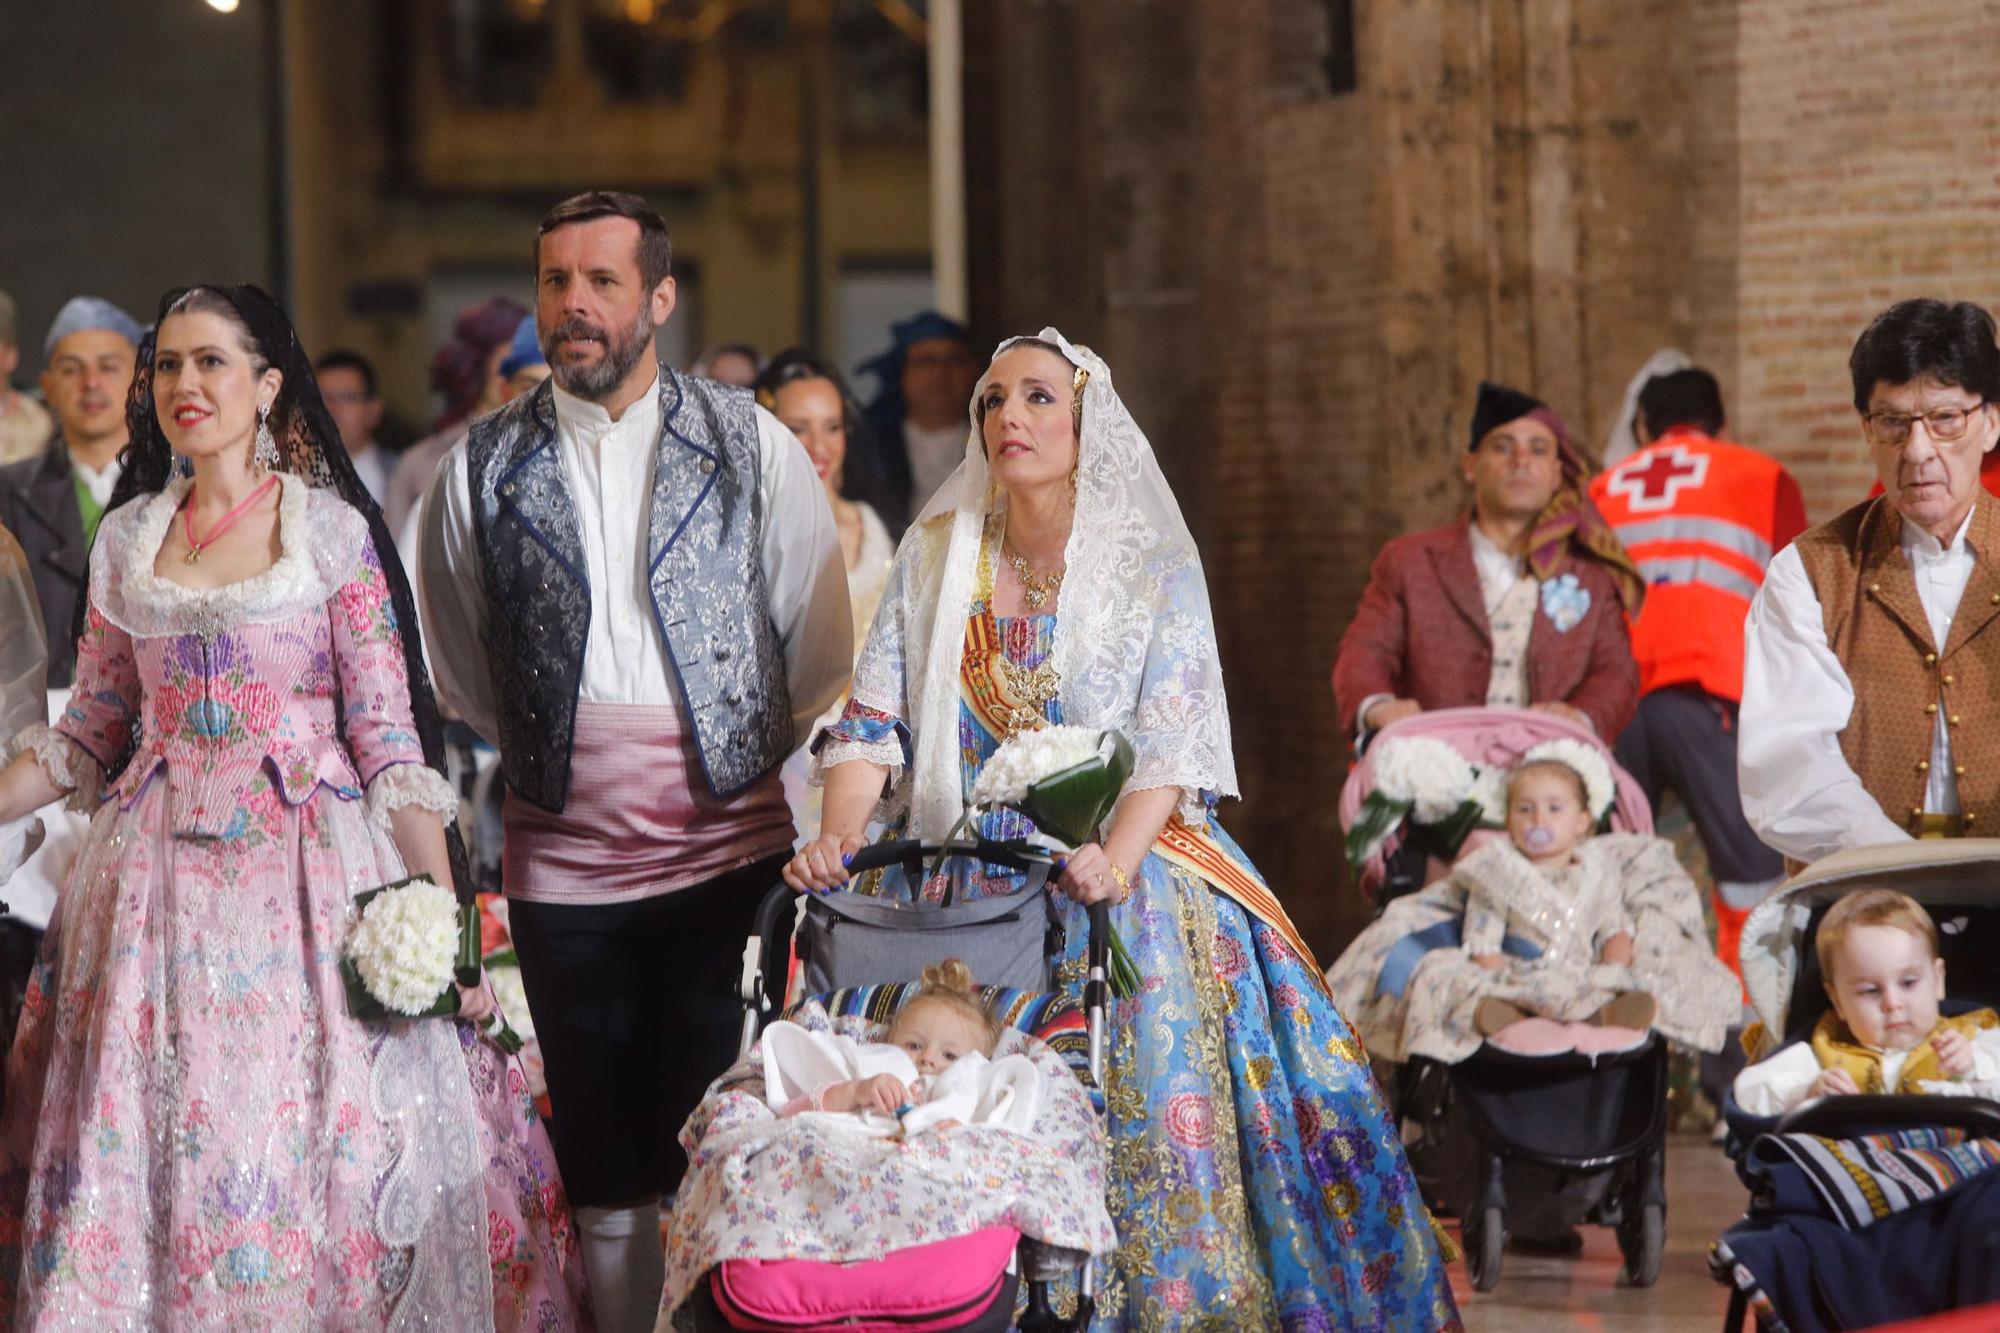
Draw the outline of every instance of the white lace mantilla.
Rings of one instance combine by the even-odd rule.
[[[1039,335],[1090,375],[1083,399],[1075,514],[1065,551],[1065,575],[1052,657],[1064,723],[1125,732],[1136,750],[1135,770],[1125,792],[1178,785],[1182,817],[1196,823],[1205,817],[1205,798],[1238,795],[1226,699],[1206,585],[1197,549],[1149,443],[1116,393],[1107,365],[1088,348],[1071,344],[1051,327]],[[934,497],[897,554],[901,577],[891,581],[900,606],[882,608],[856,670],[853,696],[865,706],[908,720],[916,743],[907,794],[916,837],[941,838],[962,813],[958,719],[962,646],[988,514],[1007,503],[991,484],[975,410],[971,418],[965,461]]]
[[[281,491],[278,530],[280,556],[266,571],[217,589],[190,589],[156,574],[156,560],[192,482],[181,478],[154,495],[113,510],[103,518],[90,562],[91,601],[108,620],[135,637],[215,632],[234,626],[285,619],[327,602],[353,573],[368,537],[367,519],[332,492],[313,488],[300,478],[279,472]]]

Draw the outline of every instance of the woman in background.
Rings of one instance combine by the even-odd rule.
[[[840,537],[848,578],[856,654],[862,649],[885,587],[896,548],[878,512],[882,490],[881,472],[873,438],[837,369],[803,349],[791,348],[774,355],[755,385],[759,402],[798,438],[806,449],[825,488]],[[808,782],[809,757],[803,749],[784,765],[782,776],[801,842],[818,835],[821,790]],[[815,724],[810,735],[838,720],[848,700],[845,692]]]

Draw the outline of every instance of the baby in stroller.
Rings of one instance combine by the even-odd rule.
[[[667,1275],[660,1327],[669,1327],[679,1306],[704,1309],[733,1262],[863,1264],[902,1252],[948,1263],[947,1241],[1010,1255],[1019,1236],[1079,1254],[1109,1254],[1117,1241],[1105,1203],[1106,1156],[1102,1131],[1087,1091],[1055,1050],[1001,1022],[980,1003],[964,964],[951,960],[925,969],[924,983],[884,1028],[856,1015],[833,1019],[816,999],[766,1029],[757,1047],[712,1086],[680,1135],[692,1164],[676,1201],[667,1240]],[[894,1289],[910,1282],[908,1268],[880,1279]]]
[[[1901,891],[1866,888],[1837,900],[1821,921],[1814,942],[1831,1009],[1820,1017],[1808,1041],[1794,1044],[1742,1071],[1732,1089],[1737,1107],[1753,1116],[1776,1116],[1812,1098],[1830,1095],[1931,1093],[2000,1098],[2000,1015],[1989,1007],[1941,1018],[1946,966],[1939,954],[1937,926],[1922,906]]]
[[[1664,840],[1640,833],[1591,834],[1613,801],[1613,775],[1599,752],[1578,742],[1552,741],[1530,748],[1506,776],[1506,839],[1495,839],[1460,859],[1447,880],[1391,903],[1329,971],[1336,999],[1374,1055],[1393,1061],[1419,1054],[1448,1064],[1463,1061],[1487,1039],[1526,1055],[1633,1045],[1649,1027],[1699,1049],[1717,1051],[1740,1010],[1738,983],[1708,946],[1697,892]]]
[[[1752,908],[1741,938],[1742,971],[1760,1022],[1744,1033],[1758,1061],[1728,1089],[1729,1148],[1751,1196],[1746,1216],[1727,1230],[1711,1252],[1711,1270],[1732,1292],[1725,1330],[1741,1329],[1751,1313],[1771,1333],[1870,1327],[2000,1300],[2000,1123],[1991,1075],[2000,1045],[1990,1004],[2000,995],[2000,839],[1948,839],[1866,847],[1826,857]],[[1945,996],[1946,966],[1960,999]]]
[[[766,1098],[781,1119],[807,1113],[850,1115],[864,1132],[906,1137],[930,1130],[943,1132],[969,1124],[991,1124],[1020,1133],[1030,1133],[1041,1102],[1042,1079],[1032,1060],[1018,1053],[993,1061],[991,1057],[1004,1029],[996,1016],[978,1001],[969,968],[957,958],[923,970],[921,987],[894,1017],[882,1044],[864,1044],[847,1037],[812,1032],[789,1020],[772,1023],[762,1037]]]

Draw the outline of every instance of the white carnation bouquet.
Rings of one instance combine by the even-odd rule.
[[[1504,770],[1498,770],[1498,787],[1490,771],[1477,768],[1453,746],[1432,736],[1384,737],[1373,752],[1375,786],[1364,799],[1360,813],[1347,833],[1346,852],[1356,874],[1397,828],[1408,822],[1410,839],[1423,850],[1449,861],[1472,830],[1484,823],[1505,823]]]
[[[1112,733],[1102,733],[1090,728],[1068,725],[1052,725],[1020,733],[1002,743],[980,768],[970,795],[974,809],[1018,804],[1027,800],[1033,788],[1051,776],[1110,755],[1107,742]]]
[[[1093,841],[1115,804],[1134,765],[1133,747],[1121,733],[1071,725],[1048,725],[1008,737],[984,763],[974,781],[968,807],[947,843],[956,838],[981,811],[1004,807],[1016,809],[1033,821],[1038,831],[1069,849]],[[1121,999],[1138,993],[1141,979],[1128,949],[1114,929],[1111,940],[1111,989]]]
[[[458,986],[468,971],[475,983],[480,972],[475,909],[423,874],[371,890],[356,897],[356,913],[341,963],[351,1015],[366,1019],[410,1019],[453,1015],[459,1008]],[[487,1025],[501,1046],[517,1050],[521,1040],[498,1016]]]

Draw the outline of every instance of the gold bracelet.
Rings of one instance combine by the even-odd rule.
[[[1127,903],[1133,891],[1133,884],[1125,871],[1114,862],[1109,862],[1110,872],[1120,891],[1117,902],[1121,906]]]

